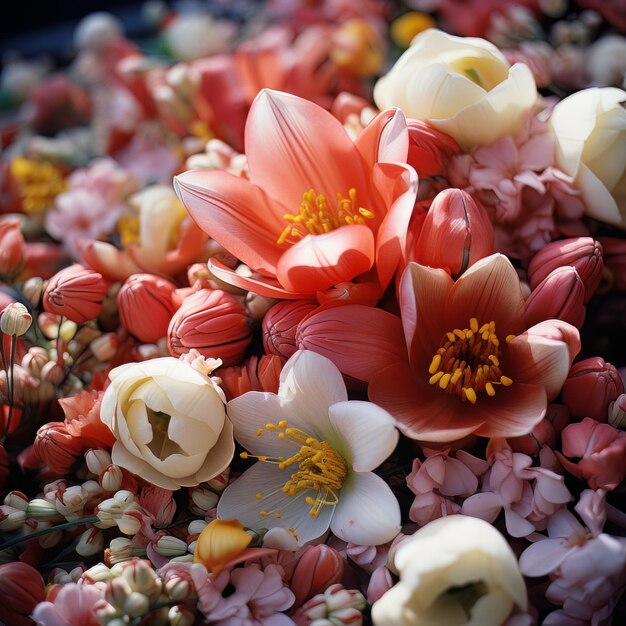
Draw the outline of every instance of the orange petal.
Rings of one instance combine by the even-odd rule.
[[[396,162],[405,163],[408,155],[409,139],[405,116],[400,109],[389,109],[378,114],[363,130],[355,141],[355,145],[363,158],[368,168],[379,162]]]
[[[352,187],[362,194],[367,188],[366,181],[358,151],[341,123],[323,108],[309,101],[287,93],[263,89],[254,100],[247,120],[245,142],[251,180],[265,190],[269,195],[278,199],[293,212],[300,206],[303,194],[311,188],[333,200],[338,192],[345,196]]]
[[[286,210],[266,194],[263,190],[244,179],[221,171],[208,171],[190,170],[174,177],[174,186],[177,194],[199,227],[213,239],[254,270],[267,275],[273,275],[279,258],[282,252],[276,241],[285,227],[283,216]]]
[[[373,266],[375,245],[373,232],[366,226],[356,225],[341,227],[322,235],[309,235],[285,251],[277,264],[276,273],[279,282],[287,291],[300,292],[313,292],[326,289],[339,283],[348,281],[369,270]]]
[[[311,299],[315,293],[287,292],[276,280],[269,277],[262,276],[258,274],[250,277],[241,275],[226,266],[215,259],[209,259],[208,264],[208,268],[215,277],[224,282],[237,287],[269,298],[288,299]]]

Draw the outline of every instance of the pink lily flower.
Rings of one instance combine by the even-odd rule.
[[[368,393],[370,400],[385,408],[397,419],[399,428],[409,437],[422,441],[451,442],[471,434],[486,437],[514,437],[528,433],[545,415],[548,403],[558,395],[580,346],[579,332],[575,327],[560,320],[546,320],[528,329],[524,322],[524,300],[517,273],[508,259],[499,253],[477,261],[456,282],[443,270],[410,263],[400,280],[399,297],[401,315],[409,356],[408,363],[399,362],[375,372],[369,383]]]
[[[253,276],[242,276],[213,259],[209,261],[210,270],[223,281],[265,296],[279,298],[309,298],[340,283],[355,280],[360,283],[374,283],[380,296],[396,271],[404,250],[406,233],[417,191],[417,173],[406,163],[408,136],[404,115],[398,109],[381,112],[353,142],[340,122],[318,105],[290,94],[264,89],[255,97],[246,124],[245,139],[250,181],[221,171],[188,171],[173,178],[176,191],[197,224],[213,239],[251,268]]]

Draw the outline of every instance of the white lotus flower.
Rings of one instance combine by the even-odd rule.
[[[348,400],[346,388],[341,373],[329,359],[309,351],[297,351],[287,362],[282,370],[278,394],[263,392],[249,392],[227,403],[227,412],[234,426],[235,439],[249,452],[241,455],[259,460],[224,491],[218,505],[218,518],[239,519],[243,525],[254,529],[278,527],[290,529],[301,545],[322,535],[329,529],[344,541],[367,545],[377,545],[392,540],[400,529],[400,511],[398,503],[389,486],[373,472],[394,450],[399,436],[392,417],[383,409],[369,402]]]

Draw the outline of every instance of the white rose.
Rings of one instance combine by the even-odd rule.
[[[382,596],[372,607],[372,618],[376,626],[411,626],[418,624],[433,626],[501,626],[516,606],[524,612],[527,606],[527,592],[515,555],[504,537],[489,523],[477,518],[461,515],[450,515],[429,523],[400,544],[390,565],[399,571],[400,581]]]
[[[556,138],[556,162],[560,168],[575,179],[575,183],[581,191],[588,216],[626,229],[626,110],[623,105],[626,100],[626,91],[611,87],[595,87],[579,91],[559,102],[555,107],[551,116],[551,126]]]
[[[497,47],[484,39],[453,36],[437,29],[429,29],[417,35],[389,72],[378,80],[374,89],[374,101],[380,110],[398,107],[410,118],[425,120],[452,137],[466,150],[474,146],[488,144],[505,135],[515,134],[519,128],[521,114],[532,107],[537,99],[536,83],[528,66],[519,62],[511,66]]]
[[[107,388],[101,404],[101,419],[112,431],[116,439],[112,452],[112,462],[162,488],[174,490],[182,486],[190,487],[212,478],[227,468],[234,454],[233,428],[226,415],[224,394],[216,382],[193,367],[188,362],[170,357],[166,357],[122,365],[110,371],[111,384]]]

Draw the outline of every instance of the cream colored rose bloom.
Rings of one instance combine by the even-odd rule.
[[[106,388],[101,407],[101,419],[112,431],[116,439],[111,455],[113,463],[127,469],[138,476],[165,489],[175,490],[182,486],[194,486],[217,475],[229,465],[234,453],[233,428],[225,413],[225,398],[222,390],[213,379],[188,362],[170,357],[166,357],[122,365],[110,371],[111,384]]]
[[[588,216],[626,229],[626,110],[624,106],[626,99],[626,91],[611,87],[599,88],[595,87],[579,91],[559,102],[555,107],[551,116],[551,127],[556,137],[556,163],[563,171],[575,178],[575,183],[581,191]]]
[[[373,92],[374,101],[380,110],[399,107],[407,117],[427,121],[453,137],[465,150],[478,145],[486,145],[505,135],[517,133],[521,114],[532,107],[537,99],[536,84],[529,68],[521,62],[511,66],[497,47],[484,39],[453,36],[437,29],[429,29],[417,35],[389,72],[378,80]]]
[[[489,523],[480,519],[462,515],[451,515],[431,522],[403,541],[394,553],[390,566],[399,572],[400,581],[372,605],[372,616],[375,626],[479,626],[501,626],[516,606],[524,612],[527,606],[527,592],[515,555],[504,537]]]

